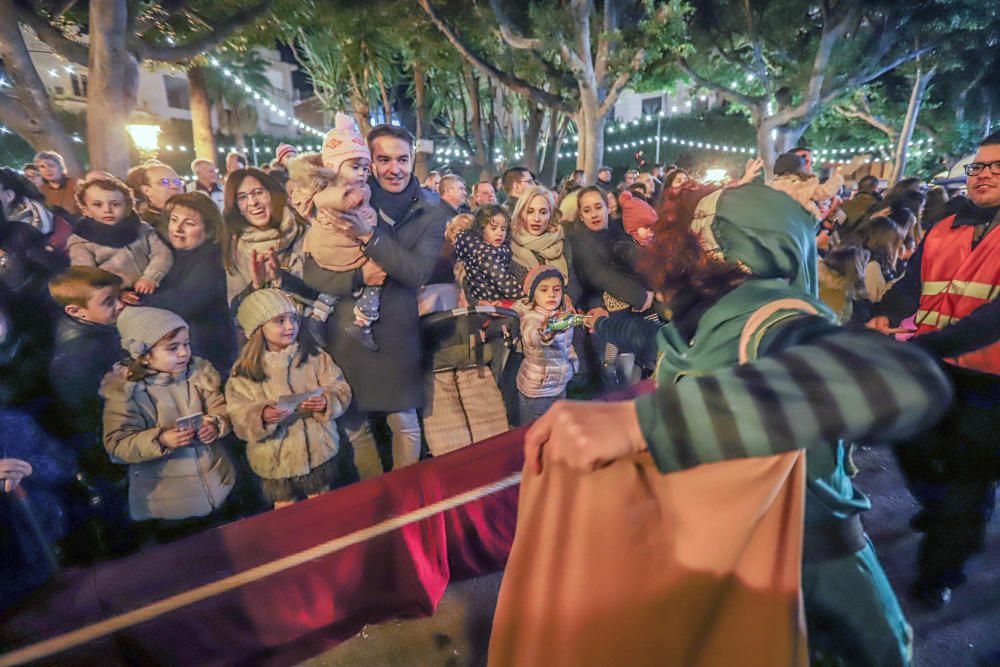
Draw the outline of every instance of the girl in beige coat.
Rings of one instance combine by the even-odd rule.
[[[130,514],[134,520],[164,519],[177,520],[214,514],[227,498],[235,483],[235,470],[223,446],[216,442],[230,431],[230,423],[218,373],[208,361],[191,356],[187,323],[171,311],[147,307],[131,307],[124,310],[116,321],[123,346],[131,355],[131,361],[119,363],[105,376],[100,391],[105,401],[103,417],[104,445],[113,462],[128,464]],[[200,414],[186,424],[178,420]]]
[[[252,469],[261,478],[263,495],[278,507],[329,490],[337,475],[335,457],[339,449],[339,437],[335,421],[351,403],[351,391],[340,369],[328,354],[312,345],[308,336],[299,341],[299,314],[294,303],[279,289],[262,289],[253,292],[241,303],[237,318],[248,340],[234,366],[226,388],[226,395],[236,434],[247,442],[247,457]]]

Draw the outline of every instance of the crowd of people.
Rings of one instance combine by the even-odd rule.
[[[719,307],[750,313],[768,300],[753,291],[773,279],[769,294],[812,294],[811,312],[834,324],[912,335],[938,357],[967,361],[947,367],[964,411],[898,451],[912,489],[924,508],[913,525],[927,533],[920,554],[920,595],[941,605],[962,580],[965,561],[979,548],[992,507],[997,452],[988,448],[994,417],[983,418],[983,403],[996,404],[996,259],[965,262],[978,246],[995,245],[1000,189],[1000,134],[983,140],[964,195],[909,177],[882,192],[877,176],[857,176],[858,161],[819,179],[808,148],[779,155],[765,184],[760,160],[750,160],[743,175],[725,184],[704,184],[674,164],[626,172],[618,184],[610,167],[600,167],[594,184],[578,169],[552,190],[522,166],[468,186],[459,175],[431,172],[421,185],[414,174],[414,138],[403,128],[382,124],[363,138],[349,117],[339,114],[319,153],[301,153],[284,143],[266,168],[249,167],[241,154],[228,155],[224,181],[210,159],[194,160],[191,190],[171,167],[153,160],[136,167],[122,180],[99,170],[70,178],[58,153],[42,152],[20,171],[0,168],[0,433],[0,474],[6,495],[27,491],[27,502],[0,504],[3,562],[19,574],[5,578],[0,605],[6,606],[39,585],[54,561],[77,565],[114,557],[415,463],[428,453],[424,433],[432,362],[420,317],[458,307],[488,307],[516,314],[520,330],[492,360],[501,403],[481,408],[502,411],[509,427],[534,422],[568,394],[590,396],[653,374],[656,366],[699,370],[698,341],[725,334],[703,325]],[[853,556],[878,580],[868,586],[875,619],[854,627],[874,664],[905,664],[909,630],[863,530]],[[806,524],[856,517],[867,501],[851,486],[849,449],[821,472],[811,470]],[[979,447],[973,459],[950,457],[941,441],[956,428]],[[780,344],[762,336],[759,349],[783,349],[817,334],[807,325],[788,327]],[[894,392],[862,387],[865,397],[892,402]],[[669,455],[678,468],[713,458]],[[799,369],[836,376],[835,368]],[[825,600],[836,622],[838,601]]]

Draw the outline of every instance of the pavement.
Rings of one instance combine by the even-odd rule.
[[[856,485],[872,499],[873,509],[863,516],[863,521],[914,631],[914,667],[1000,667],[1000,520],[995,516],[989,528],[986,551],[969,562],[967,583],[955,590],[951,603],[936,611],[929,610],[907,593],[916,576],[915,562],[920,535],[909,528],[908,522],[919,508],[906,489],[905,483],[889,447],[864,447],[855,452],[855,461],[861,471],[855,479]]]

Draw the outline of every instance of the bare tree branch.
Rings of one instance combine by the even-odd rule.
[[[608,75],[608,59],[610,48],[611,37],[618,25],[617,5],[610,0],[604,3],[603,26],[603,30],[598,42],[595,64],[595,75],[598,82],[604,82]]]
[[[681,70],[697,83],[702,86],[716,92],[725,99],[733,103],[743,105],[751,109],[758,105],[766,104],[766,99],[759,97],[749,96],[722,85],[699,74],[695,71],[685,58],[678,58],[676,62]]]
[[[416,0],[433,24],[459,52],[466,60],[486,75],[503,83],[513,91],[533,100],[540,104],[569,113],[573,112],[574,108],[560,96],[541,89],[514,75],[486,62],[480,55],[476,53],[465,43],[457,35],[440,17],[431,0]]]
[[[490,0],[490,5],[497,20],[500,33],[504,41],[513,48],[536,51],[543,51],[546,47],[544,40],[536,38],[528,38],[518,33],[504,11],[499,0]]]
[[[88,50],[87,46],[70,38],[58,28],[50,24],[46,18],[35,12],[31,6],[23,0],[15,2],[16,10],[16,20],[32,29],[38,38],[59,54],[71,62],[84,67],[88,67]]]
[[[891,141],[895,141],[898,132],[883,120],[874,115],[869,111],[859,110],[855,108],[846,106],[836,107],[837,113],[847,118],[860,120],[864,122],[887,135]]]
[[[513,48],[529,52],[536,65],[543,70],[553,85],[557,86],[561,89],[575,89],[576,81],[567,75],[565,71],[559,69],[544,57],[543,51],[547,48],[544,40],[536,38],[528,38],[518,33],[504,11],[499,0],[491,0],[491,7],[497,20],[498,28],[497,32],[502,40],[504,42]]]
[[[771,81],[763,55],[763,49],[757,29],[757,25],[753,19],[753,12],[750,4],[750,0],[743,0],[743,6],[746,17],[748,33],[751,41],[756,76],[760,77],[768,98],[772,97],[774,93]]]
[[[600,117],[604,117],[611,111],[628,82],[633,74],[639,70],[645,59],[646,49],[638,49],[634,55],[629,68],[620,73],[610,88],[604,101],[601,105],[598,112]]]
[[[574,19],[574,36],[576,44],[574,51],[583,65],[585,74],[587,78],[597,83],[592,55],[590,23],[590,16],[593,9],[592,0],[571,0],[570,6]]]
[[[54,10],[52,13],[53,19],[59,19],[76,5],[77,0],[63,0]]]
[[[821,103],[829,103],[841,95],[844,91],[861,86],[874,80],[886,73],[937,48],[938,44],[936,43],[909,52],[899,57],[887,64],[875,70],[862,73],[848,79],[846,83],[824,94]]]
[[[129,39],[129,47],[143,59],[174,63],[186,61],[205,53],[230,37],[233,33],[260,18],[261,13],[268,11],[274,0],[261,0],[254,5],[229,17],[225,20],[216,24],[211,32],[186,44],[174,46],[165,46],[151,43],[142,38]]]

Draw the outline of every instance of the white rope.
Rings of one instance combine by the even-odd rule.
[[[522,476],[520,472],[497,481],[437,502],[307,549],[255,567],[239,573],[81,628],[0,655],[0,667],[9,667],[45,658],[195,603],[221,594],[368,540],[519,484]]]

